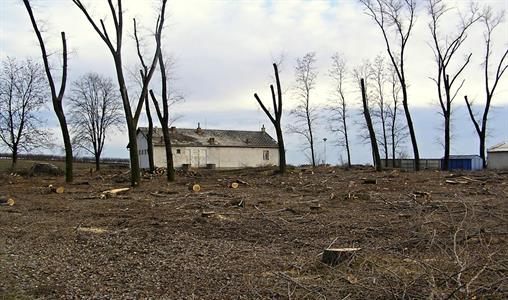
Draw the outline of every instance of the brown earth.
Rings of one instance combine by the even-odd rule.
[[[417,173],[392,171],[376,173],[368,169],[343,170],[338,168],[314,169],[296,169],[286,176],[274,175],[271,169],[256,169],[224,172],[203,171],[180,174],[176,183],[166,184],[163,175],[145,176],[141,186],[112,198],[101,198],[102,191],[128,186],[126,174],[79,174],[74,184],[63,184],[63,177],[39,177],[27,178],[5,174],[0,175],[0,196],[10,196],[17,202],[12,206],[0,206],[0,299],[64,298],[249,299],[269,298],[284,299],[333,299],[414,298],[421,299],[472,298],[508,299],[508,172],[469,172],[457,173],[425,171]],[[362,247],[354,257],[333,267],[320,262],[321,252],[327,248]],[[48,184],[66,187],[63,194],[47,193]],[[188,185],[200,183],[200,192],[189,191]],[[236,190],[227,186],[238,179],[240,183]],[[375,179],[377,184],[365,184],[364,179]]]

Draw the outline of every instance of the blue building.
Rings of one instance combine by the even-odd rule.
[[[449,161],[450,170],[482,170],[483,168],[483,162],[481,157],[477,155],[450,155],[450,163]],[[442,159],[441,162],[442,166],[444,163],[444,159]]]

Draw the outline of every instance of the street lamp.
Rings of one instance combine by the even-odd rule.
[[[327,138],[323,138],[324,146],[324,164],[326,167],[326,144]]]

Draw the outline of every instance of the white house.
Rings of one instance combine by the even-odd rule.
[[[174,168],[180,168],[186,165],[192,167],[229,168],[257,167],[271,165],[279,165],[278,144],[270,135],[265,132],[264,127],[259,131],[222,130],[208,129],[201,129],[198,123],[198,128],[192,129],[171,127],[170,132],[174,164]],[[153,128],[154,163],[156,167],[166,167],[166,158],[162,128]],[[149,169],[147,134],[148,130],[145,126],[137,129],[137,139],[140,163],[142,169]]]
[[[508,142],[504,142],[506,143],[501,143],[496,145],[492,147],[487,150],[487,168],[490,169],[508,169]]]

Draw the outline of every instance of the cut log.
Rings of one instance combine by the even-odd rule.
[[[0,206],[13,206],[15,203],[14,199],[10,198],[2,197],[0,197]]]
[[[201,215],[203,217],[210,217],[214,215],[216,213],[213,211],[203,211]]]
[[[368,179],[364,179],[363,182],[365,184],[377,184],[377,180],[373,178],[366,178]]]
[[[107,198],[111,197],[115,197],[119,194],[125,193],[126,192],[130,190],[130,188],[116,188],[118,189],[113,189],[102,192],[102,195]]]
[[[199,184],[191,184],[193,185],[189,185],[189,190],[193,191],[194,192],[198,192],[202,189],[201,188]]]
[[[344,261],[349,260],[359,251],[362,249],[360,248],[329,248],[324,250],[322,257],[322,262],[329,265],[334,266]]]
[[[236,182],[231,182],[233,183],[230,183],[229,187],[233,189],[237,189],[239,186],[240,185]]]
[[[65,192],[65,188],[63,187],[60,187],[56,188],[54,192],[58,194],[63,194]]]

